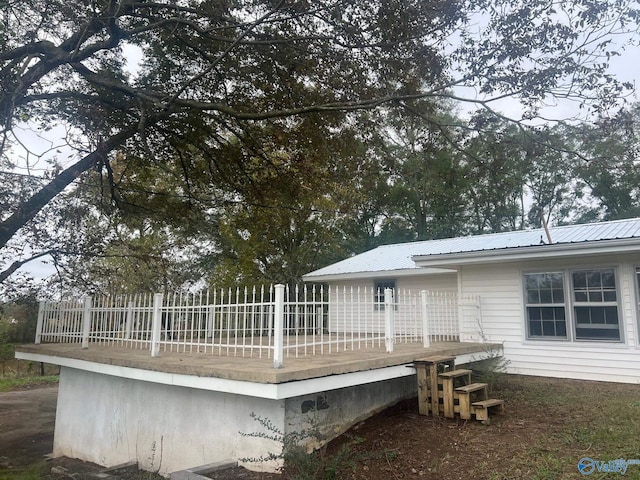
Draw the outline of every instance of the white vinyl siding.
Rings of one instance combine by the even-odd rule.
[[[621,255],[584,256],[580,258],[562,259],[542,259],[518,262],[493,263],[461,266],[458,274],[401,276],[396,278],[396,285],[399,290],[406,289],[417,292],[424,289],[458,291],[460,295],[478,295],[481,300],[481,319],[483,340],[502,344],[505,358],[509,361],[508,368],[509,373],[593,380],[640,383],[640,347],[638,337],[638,326],[640,316],[640,254],[625,254]],[[523,280],[525,274],[537,272],[564,272],[565,304],[571,299],[566,316],[573,317],[573,292],[571,272],[614,268],[616,275],[616,291],[621,338],[620,342],[574,339],[573,324],[568,323],[568,335],[573,341],[553,339],[530,339],[527,329],[527,300]],[[374,280],[354,280],[340,283],[341,287],[365,287],[372,290]],[[478,338],[464,337],[468,341],[478,341]],[[384,313],[368,311],[368,315]],[[393,278],[391,271],[388,276],[379,278]]]
[[[635,298],[635,304],[633,309],[633,313],[636,317],[636,322],[634,322],[635,327],[640,329],[640,267],[636,266],[633,270],[633,278],[631,282],[631,288],[633,291],[633,298]]]
[[[395,280],[397,290],[408,290],[418,294],[421,290],[457,292],[458,288],[456,273],[451,273],[393,277],[392,271],[385,276],[381,275],[379,279],[391,279]],[[337,282],[330,282],[331,288],[348,289],[373,289],[376,280],[358,279],[360,280],[348,280]]]
[[[507,369],[511,373],[565,378],[640,383],[640,349],[637,332],[640,315],[640,254],[626,255],[593,256],[562,261],[557,259],[482,265],[462,267],[460,271],[460,289],[463,294],[476,294],[481,296],[483,331],[488,342],[502,343],[505,358],[509,361]],[[534,272],[565,272],[614,268],[617,274],[616,279],[618,310],[622,337],[620,342],[588,340],[560,341],[556,340],[528,339],[526,325],[527,313],[523,275]],[[569,296],[573,294],[570,289],[571,279],[565,277],[565,295]],[[568,332],[572,335],[572,326]]]
[[[516,374],[615,382],[634,383],[640,383],[640,356],[638,350],[632,346],[627,346],[617,343],[591,343],[586,347],[584,343],[570,342],[557,342],[504,343],[503,348],[504,356],[509,361],[507,372]]]
[[[521,272],[517,265],[511,264],[500,264],[496,265],[466,266],[460,270],[460,289],[461,295],[479,295],[481,303],[482,334],[488,342],[514,341],[521,342],[525,335],[522,319],[523,313],[523,295],[521,285]]]
[[[363,279],[331,283],[331,296],[330,301],[335,305],[330,310],[328,323],[331,333],[349,331],[361,331],[365,333],[384,332],[384,309],[374,308],[374,302],[376,295],[375,288],[376,280],[368,280]],[[457,276],[454,272],[445,274],[414,276],[402,276],[395,279],[396,292],[403,296],[408,294],[415,295],[417,303],[421,290],[457,292]],[[403,312],[396,312],[396,321],[400,324]],[[380,278],[387,281],[393,279],[392,275]]]

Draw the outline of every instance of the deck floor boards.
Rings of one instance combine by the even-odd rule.
[[[285,354],[283,367],[278,369],[273,367],[273,360],[263,354],[263,358],[221,355],[217,353],[198,353],[161,351],[159,357],[152,358],[148,349],[134,349],[121,346],[92,344],[88,348],[83,350],[80,344],[56,344],[22,345],[15,348],[19,352],[54,357],[50,363],[55,363],[55,357],[69,358],[105,364],[153,371],[263,383],[275,384],[341,374],[364,371],[393,366],[409,364],[418,359],[435,355],[448,355],[452,356],[477,353],[479,358],[491,346],[487,344],[460,342],[433,342],[430,348],[426,349],[419,343],[395,344],[393,353],[387,353],[383,347],[325,353],[321,355],[289,356]]]

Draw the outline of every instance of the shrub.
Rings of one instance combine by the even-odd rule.
[[[332,480],[344,478],[344,473],[349,470],[355,470],[357,459],[353,454],[350,447],[362,440],[357,438],[341,447],[339,451],[329,455],[327,451],[327,444],[323,444],[317,420],[312,421],[309,428],[299,432],[283,433],[271,422],[252,413],[251,417],[264,428],[266,432],[240,433],[244,436],[268,439],[283,444],[282,452],[276,454],[271,452],[265,457],[247,458],[240,459],[244,462],[254,462],[277,461],[282,464],[280,471],[284,480]],[[309,452],[305,445],[322,445]]]

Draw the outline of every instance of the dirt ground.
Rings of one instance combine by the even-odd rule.
[[[25,466],[33,463],[34,459],[40,460],[43,456],[52,452],[54,423],[56,410],[57,386],[51,387],[35,387],[22,390],[0,393],[0,468],[16,467]]]
[[[18,472],[36,464],[43,464],[39,471],[44,472],[39,476],[42,480],[67,478],[76,480],[95,479],[92,474],[104,472],[105,468],[91,463],[66,458],[46,459],[52,452],[58,387],[57,386],[35,386],[14,391],[0,393],[0,479],[9,478],[20,478]],[[152,480],[163,478],[144,472],[140,472],[134,467],[107,472],[113,479]]]
[[[582,457],[640,459],[639,423],[632,416],[640,415],[640,388],[636,385],[516,376],[505,376],[495,385],[491,397],[505,399],[506,414],[493,416],[489,426],[474,420],[449,419],[418,415],[417,399],[404,402],[358,424],[329,445],[325,459],[333,458],[341,449],[348,448],[336,477],[318,475],[317,479],[360,480],[387,480],[414,479],[437,480],[549,480],[586,478],[577,469],[578,462]],[[249,472],[236,468],[208,476],[216,480],[274,480],[279,476]],[[631,466],[624,477],[640,479],[640,466]],[[616,478],[619,473],[594,473],[593,479]],[[319,464],[331,464],[321,460]]]
[[[587,445],[567,430],[566,425],[585,425],[584,435],[588,435],[590,418],[600,410],[603,403],[595,401],[586,406],[571,402],[576,398],[617,399],[630,408],[640,408],[640,388],[636,385],[630,385],[511,376],[494,390],[494,396],[506,399],[506,414],[494,417],[488,426],[475,421],[422,416],[417,413],[417,399],[402,403],[358,424],[329,446],[328,451],[331,455],[348,445],[349,452],[342,464],[351,467],[341,470],[335,478],[340,480],[461,479],[583,478],[575,468],[580,457],[598,455],[600,446],[589,440]],[[40,461],[52,450],[56,395],[57,387],[44,387],[0,394],[0,474]],[[46,468],[63,466],[77,480],[91,477],[86,474],[99,471],[101,467],[68,459],[56,459],[48,462]],[[214,480],[272,480],[282,476],[250,472],[239,467],[209,475]],[[135,468],[113,473],[113,479],[160,478],[146,473],[136,475]],[[638,471],[628,472],[626,478],[640,478],[640,467],[635,467]],[[637,444],[618,454],[640,452]],[[545,462],[550,463],[549,475],[542,474]]]

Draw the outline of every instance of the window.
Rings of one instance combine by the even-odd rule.
[[[531,339],[563,339],[596,340],[621,341],[622,337],[619,319],[616,277],[614,269],[586,269],[566,272],[554,272],[524,274],[527,337]],[[564,293],[570,291],[569,295]]]
[[[567,332],[564,299],[564,277],[562,273],[525,274],[526,304],[528,334],[529,338],[567,338]]]
[[[385,290],[391,288],[389,289],[395,290],[396,286],[395,280],[380,280],[375,282],[374,287],[374,309],[382,311],[385,309]]]
[[[576,339],[581,340],[614,340],[618,341],[621,339],[618,312],[618,308],[615,273],[612,268],[604,270],[585,270],[572,272],[572,278]]]

